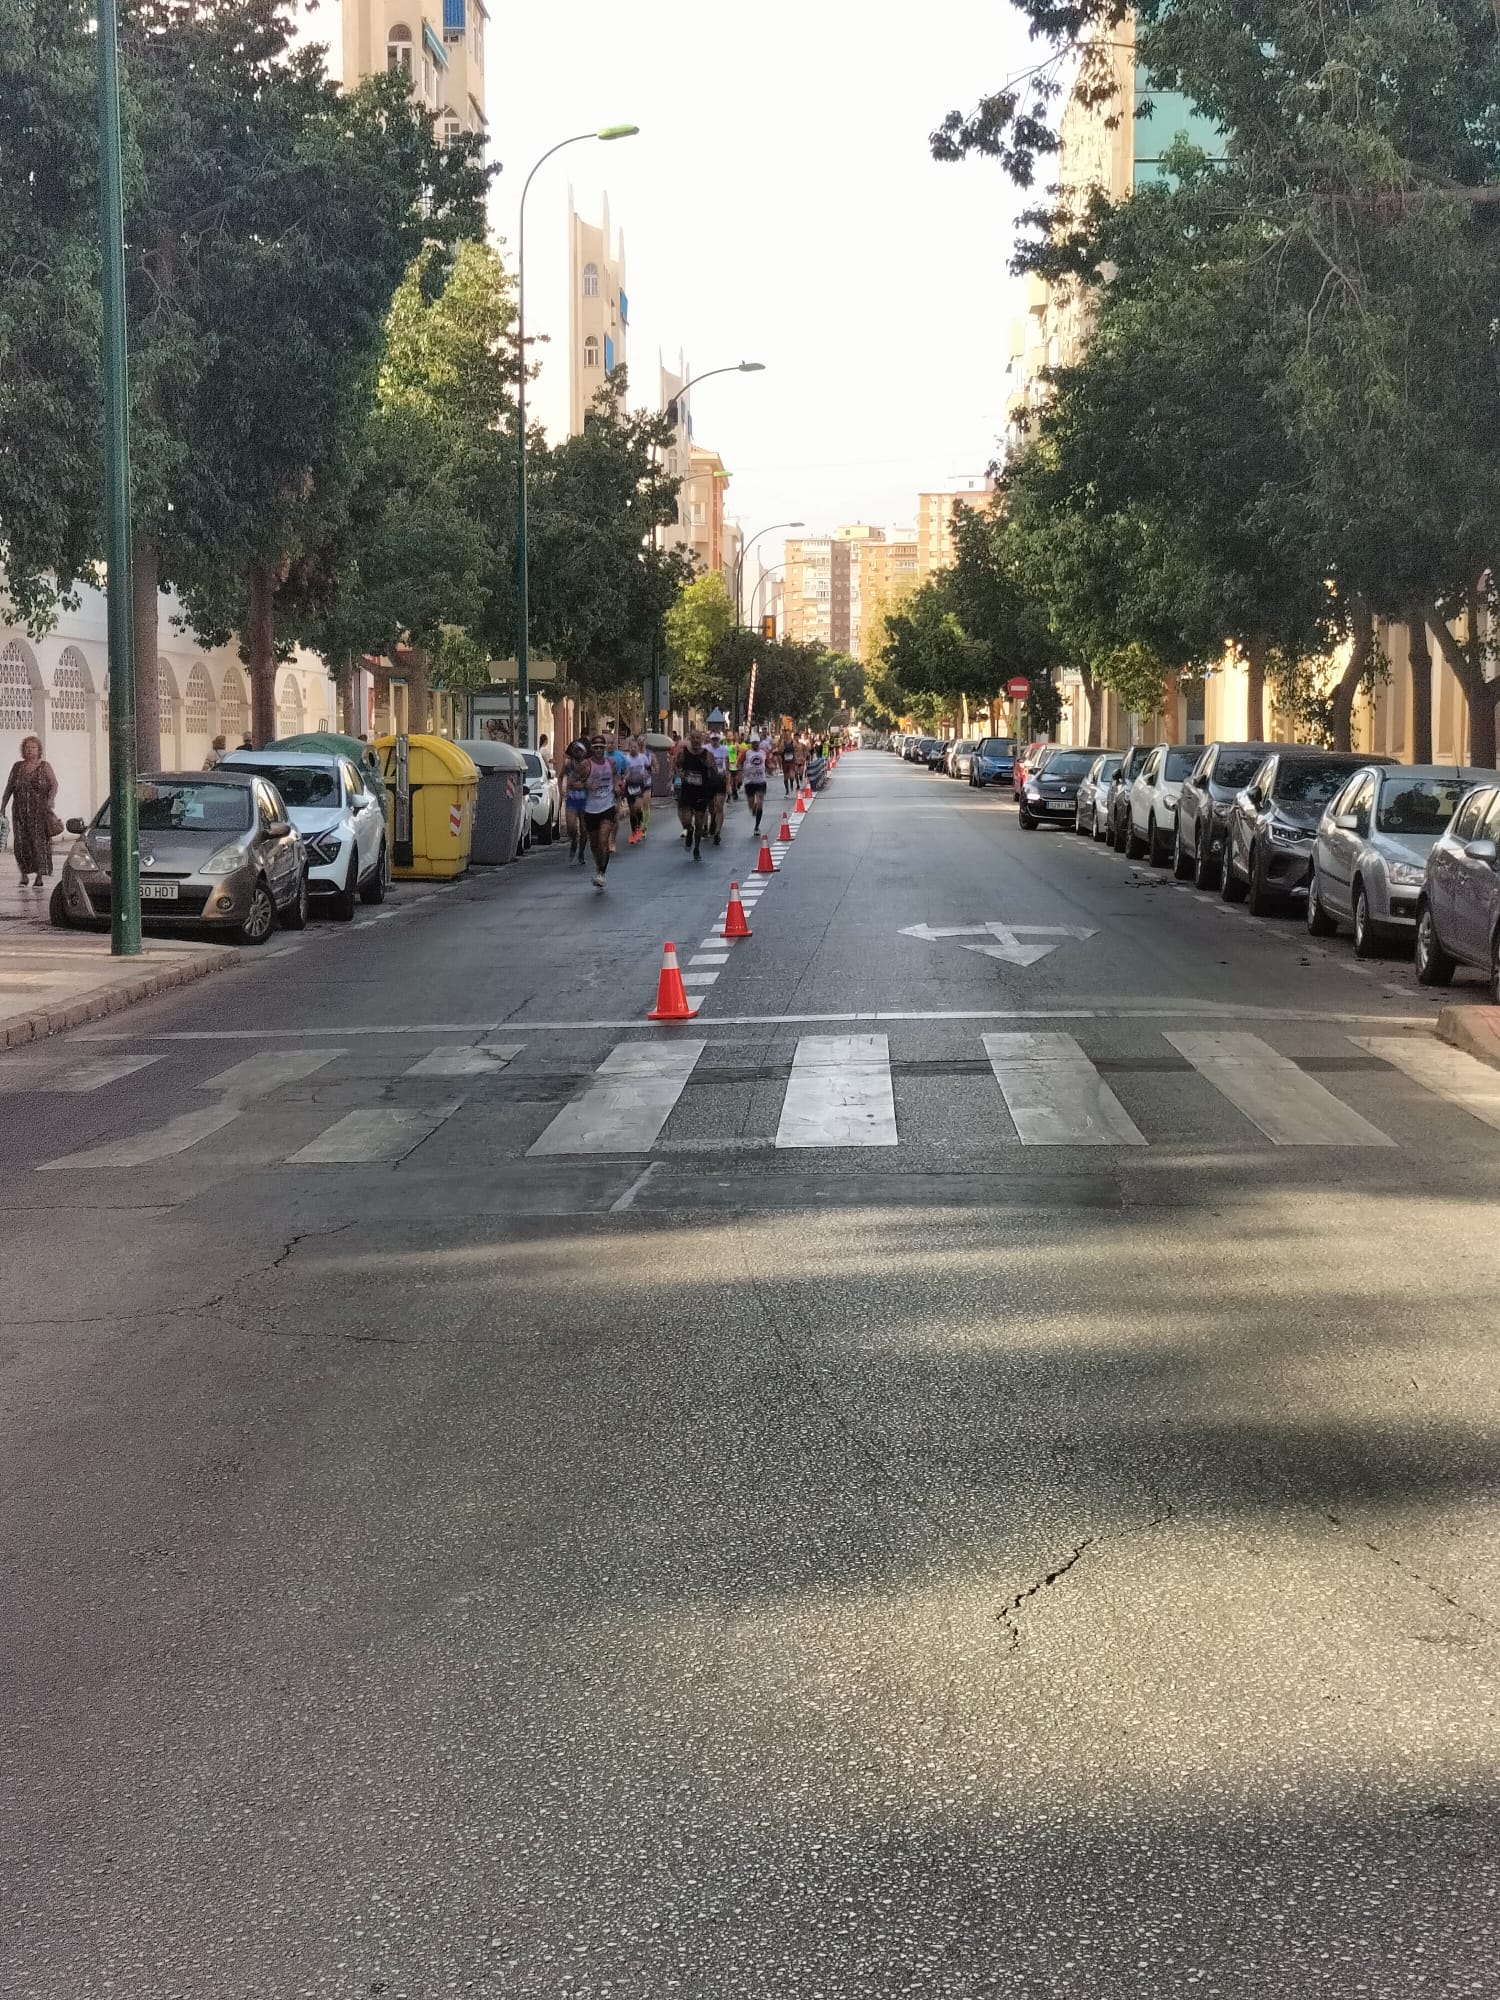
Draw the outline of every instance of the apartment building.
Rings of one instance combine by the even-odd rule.
[[[986,474],[970,476],[961,485],[949,490],[919,494],[917,529],[919,570],[923,582],[954,561],[952,537],[955,518],[962,507],[986,512],[995,505],[996,496],[993,478]]]
[[[837,536],[814,536],[789,539],[785,545],[785,575],[783,581],[785,637],[797,643],[819,643],[834,650],[849,651],[852,635],[850,627],[850,543]]]
[[[488,136],[485,102],[485,36],[489,13],[484,0],[342,0],[340,47],[343,80],[347,83],[384,70],[402,70],[410,77],[416,96],[438,119],[443,138],[451,140],[462,132]]]
[[[568,200],[569,267],[569,433],[581,433],[588,408],[609,375],[626,364],[629,314],[623,233],[612,234],[608,197],[603,196],[601,223],[591,224],[577,213],[570,186]]]
[[[864,544],[861,557],[860,622],[849,650],[868,665],[880,640],[883,619],[915,591],[923,580],[919,536],[916,530],[902,528]]]

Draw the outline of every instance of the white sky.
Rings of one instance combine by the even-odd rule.
[[[608,123],[638,122],[638,138],[570,147],[540,170],[528,201],[527,330],[566,340],[566,195],[571,181],[580,212],[597,221],[601,188],[625,234],[632,402],[656,401],[658,346],[672,366],[681,347],[694,373],[744,358],[765,362],[766,373],[705,382],[693,397],[696,440],[719,451],[733,476],[726,509],[752,533],[769,523],[802,518],[813,532],[860,520],[891,526],[914,520],[916,494],[982,471],[995,455],[1014,293],[1007,271],[1019,198],[994,162],[941,167],[930,159],[926,135],[949,108],[967,107],[1026,61],[1027,40],[1005,0],[927,0],[923,6],[854,5],[848,0],[761,0],[753,9],[622,7],[617,0],[557,0],[515,7],[499,0],[488,33],[486,71],[493,154],[505,163],[491,199],[495,226],[514,256],[516,209],[526,171],[557,138]],[[535,410],[551,426],[566,423],[566,374],[543,353]],[[781,536],[767,536],[756,552],[779,561]]]

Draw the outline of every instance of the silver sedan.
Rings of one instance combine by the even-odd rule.
[[[1096,842],[1104,839],[1108,796],[1111,781],[1122,765],[1124,752],[1106,752],[1096,758],[1079,787],[1075,815],[1075,832],[1093,837]]]
[[[1324,810],[1317,829],[1306,911],[1307,929],[1315,936],[1331,936],[1343,922],[1352,925],[1356,955],[1367,959],[1398,939],[1409,942],[1414,934],[1417,907],[1425,879],[1427,857],[1447,827],[1465,794],[1494,774],[1447,764],[1415,766],[1372,766],[1356,771]]]

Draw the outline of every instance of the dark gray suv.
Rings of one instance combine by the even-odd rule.
[[[1227,813],[1221,896],[1227,902],[1248,901],[1251,913],[1264,916],[1293,896],[1305,893],[1312,866],[1315,837],[1323,809],[1354,772],[1366,766],[1389,764],[1393,759],[1286,746],[1266,756]]]
[[[1206,891],[1218,887],[1228,812],[1236,795],[1251,781],[1263,760],[1280,746],[1270,743],[1241,743],[1215,742],[1207,747],[1183,785],[1177,803],[1173,872],[1178,880],[1193,879],[1197,887]]]

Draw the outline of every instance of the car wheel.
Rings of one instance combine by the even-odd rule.
[[[1450,984],[1456,970],[1456,963],[1441,946],[1430,907],[1424,898],[1418,905],[1414,959],[1415,976],[1419,984],[1426,986],[1446,986]]]
[[[1309,882],[1305,920],[1307,929],[1310,935],[1321,938],[1330,937],[1336,934],[1337,925],[1327,912],[1322,899],[1317,870],[1314,866]],[[1356,911],[1356,949],[1358,952],[1358,924]]]
[[[1223,857],[1220,887],[1221,900],[1233,904],[1243,903],[1246,896],[1246,887],[1235,871],[1232,844],[1227,839]]]
[[[53,927],[61,929],[71,928],[63,885],[60,881],[54,888],[49,899],[48,909],[49,921]]]
[[[1149,823],[1147,841],[1147,852],[1150,863],[1153,867],[1165,867],[1167,860],[1166,838],[1161,834],[1153,817]]]
[[[1180,881],[1190,880],[1193,875],[1194,867],[1192,858],[1187,853],[1184,847],[1179,826],[1174,839],[1172,869],[1174,879]]]
[[[1115,817],[1112,813],[1106,812],[1104,839],[1107,847],[1110,851],[1115,851],[1117,844],[1117,833]]]
[[[306,928],[308,920],[309,904],[306,874],[305,869],[300,873],[296,894],[278,914],[282,927],[292,931],[300,931]]]
[[[1249,859],[1249,877],[1247,895],[1247,904],[1250,914],[1261,917],[1271,914],[1276,900],[1264,877],[1259,850],[1252,849]]]
[[[1124,824],[1124,851],[1127,858],[1133,860],[1141,859],[1147,852],[1147,841],[1136,833],[1132,815],[1127,817]]]
[[[1355,955],[1363,961],[1380,957],[1383,938],[1370,917],[1368,899],[1363,883],[1356,881],[1353,903],[1353,936]]]
[[[1201,829],[1194,857],[1194,872],[1193,877],[1195,885],[1201,891],[1210,892],[1218,886],[1219,867],[1214,858],[1211,833],[1206,839]]]
[[[237,937],[245,945],[257,945],[265,943],[275,927],[276,911],[268,885],[261,879],[256,882],[247,914],[237,928]]]
[[[358,855],[357,848],[351,851],[346,882],[332,900],[332,914],[337,921],[348,922],[354,918],[358,881]]]
[[[1037,822],[1026,810],[1023,805],[1018,814],[1020,828],[1028,832],[1036,830]]]
[[[1083,822],[1081,808],[1075,804],[1075,816],[1074,829],[1075,835],[1082,836],[1086,830]]]
[[[1105,833],[1101,831],[1097,803],[1092,811],[1090,832],[1093,840],[1096,844],[1105,838]]]
[[[359,890],[360,899],[368,905],[382,904],[385,898],[387,885],[387,849],[383,839],[378,851],[376,868]]]

